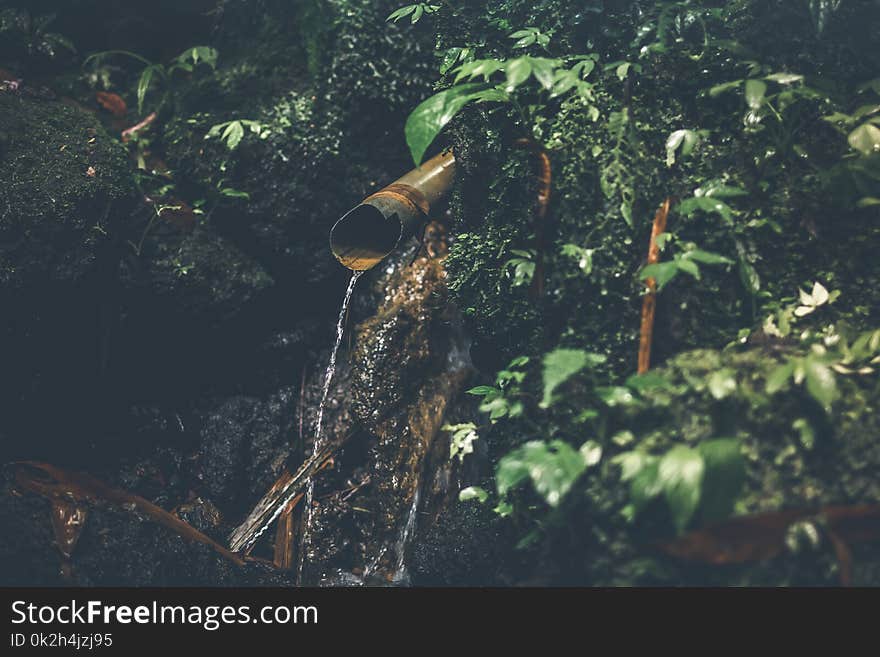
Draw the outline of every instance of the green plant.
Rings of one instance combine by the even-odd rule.
[[[385,20],[396,22],[410,15],[410,20],[411,24],[415,24],[421,19],[423,15],[433,13],[439,10],[440,6],[427,3],[418,3],[414,4],[408,5],[399,8],[390,14]]]
[[[175,72],[193,72],[198,65],[203,64],[212,69],[216,68],[218,53],[216,49],[206,46],[194,46],[186,50],[166,64],[155,63],[133,52],[122,50],[111,50],[92,54],[84,61],[83,66],[98,65],[114,56],[121,56],[133,59],[144,65],[139,77],[137,87],[137,94],[138,112],[143,114],[143,108],[146,97],[155,79],[159,81],[163,91],[161,99],[157,106],[156,111],[164,104],[172,87]]]
[[[205,139],[217,139],[224,143],[230,152],[236,149],[248,130],[259,138],[263,139],[269,136],[270,131],[266,126],[255,120],[240,119],[225,122],[213,125],[205,135]]]
[[[408,117],[405,128],[406,139],[415,163],[420,164],[427,149],[450,120],[469,103],[486,102],[514,103],[521,111],[527,124],[533,123],[521,104],[517,102],[516,94],[530,79],[538,83],[538,94],[544,94],[550,99],[573,93],[586,103],[591,103],[593,85],[585,80],[595,68],[596,55],[580,55],[562,59],[525,56],[504,60],[496,59],[478,59],[461,64],[451,72],[455,74],[453,86],[432,96],[417,106]],[[536,109],[541,105],[529,104]]]
[[[452,425],[446,424],[441,429],[452,433],[450,444],[450,460],[458,456],[459,461],[463,461],[468,454],[473,453],[473,443],[479,438],[476,425],[472,423],[464,423]]]
[[[630,504],[623,512],[633,520],[655,500],[662,497],[670,513],[675,527],[680,534],[685,530],[699,510],[704,523],[719,520],[730,515],[745,479],[745,464],[738,441],[731,439],[716,439],[702,442],[695,448],[679,444],[660,456],[636,450],[622,453],[614,457],[613,462],[621,466],[621,480],[629,483]]]
[[[602,452],[601,447],[592,440],[586,441],[578,450],[562,440],[554,440],[546,442],[536,440],[528,442],[505,455],[500,461],[496,473],[496,481],[497,493],[501,501],[497,510],[502,515],[507,515],[512,509],[506,501],[507,495],[523,482],[530,480],[535,490],[550,507],[557,507],[583,472],[600,462]]]
[[[647,265],[639,272],[639,277],[642,281],[652,277],[656,282],[658,291],[660,291],[682,271],[698,280],[702,277],[699,264],[712,265],[730,265],[734,262],[726,257],[697,248],[694,243],[683,243],[678,253],[674,254],[672,260]],[[667,233],[665,239],[659,240],[660,244],[665,245],[672,235]]]
[[[527,27],[509,35],[509,38],[517,40],[512,48],[524,48],[536,44],[541,46],[546,50],[550,42],[550,35],[544,33],[539,29],[535,27]]]
[[[836,375],[869,375],[875,372],[874,365],[880,364],[880,330],[862,332],[850,342],[832,330],[818,342],[813,342],[805,355],[788,357],[768,375],[766,383],[766,392],[772,395],[786,389],[791,382],[797,385],[804,384],[807,392],[822,408],[826,413],[830,414],[834,403],[839,397]],[[807,333],[802,336],[802,340],[810,341],[814,336]]]
[[[510,362],[507,367],[496,375],[495,386],[478,386],[467,390],[468,394],[479,396],[483,398],[479,407],[480,411],[489,413],[490,422],[494,422],[503,417],[515,418],[523,414],[524,408],[520,386],[527,375],[523,368],[530,362],[528,357],[517,357]]]
[[[28,10],[8,8],[0,10],[0,52],[8,56],[14,56],[22,54],[27,57],[40,56],[50,59],[55,59],[60,51],[76,52],[74,45],[69,39],[59,33],[48,30],[49,26],[54,22],[56,15],[52,14],[34,16]]]
[[[611,112],[607,124],[607,130],[611,138],[610,157],[601,170],[600,183],[603,192],[608,199],[619,197],[619,211],[628,225],[633,226],[633,206],[635,199],[635,169],[634,164],[639,155],[639,146],[632,124],[628,107],[624,107],[619,111]]]
[[[512,284],[514,287],[525,286],[531,283],[533,278],[536,266],[535,258],[536,252],[532,249],[512,249],[511,253],[515,256],[504,263],[503,268],[506,271],[513,269],[513,279]]]
[[[681,129],[673,132],[668,137],[665,145],[666,151],[666,163],[669,168],[676,163],[676,154],[680,152],[681,157],[689,156],[699,144],[704,139],[708,136],[708,131],[702,130]]]

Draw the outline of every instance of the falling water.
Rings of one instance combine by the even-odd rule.
[[[311,506],[314,488],[310,478],[319,464],[320,450],[324,447],[323,434],[323,418],[332,379],[335,372],[337,355],[343,335],[345,318],[354,288],[363,271],[354,271],[345,294],[337,323],[336,337],[323,383],[321,400],[318,411],[312,454],[292,476],[282,483],[281,479],[259,502],[241,525],[234,530],[229,539],[230,547],[234,552],[248,549],[268,528],[297,493],[299,489],[297,483],[307,476],[310,480],[306,487],[304,516],[307,529],[311,522]],[[297,570],[298,578],[301,573],[302,561],[300,560]],[[303,546],[301,542],[299,551],[301,556]]]
[[[415,527],[420,496],[420,489],[417,483],[413,496],[413,500],[406,520],[402,529],[396,545],[396,557],[397,559],[393,579],[394,583],[408,583],[408,575],[405,562],[409,539],[412,535]]]
[[[337,321],[335,342],[330,354],[330,358],[324,378],[320,403],[318,408],[312,453],[317,454],[324,445],[322,431],[324,414],[332,380],[335,373],[337,354],[342,341],[344,330],[345,319],[354,288],[363,271],[353,271],[343,301]],[[297,571],[297,581],[301,582],[304,559],[305,536],[311,528],[312,522],[312,505],[314,494],[314,480],[310,479],[307,485],[303,503],[303,530],[300,535],[299,553]]]

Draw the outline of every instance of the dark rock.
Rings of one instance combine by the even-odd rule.
[[[268,490],[284,467],[296,434],[293,421],[296,397],[292,388],[286,388],[264,400],[243,396],[235,397],[227,400],[208,413],[201,434],[201,445],[194,464],[197,478],[204,489],[221,508],[240,513],[254,503]]]

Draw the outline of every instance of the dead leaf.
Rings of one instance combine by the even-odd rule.
[[[241,558],[179,518],[141,497],[120,489],[114,488],[87,474],[67,471],[43,462],[26,461],[14,463],[16,481],[21,488],[48,498],[53,501],[81,503],[104,501],[114,504],[127,511],[137,510],[186,539],[202,543],[210,547],[223,557],[240,566],[244,564]]]
[[[96,171],[94,167],[93,166],[89,166],[86,172],[86,175],[90,177],[95,177],[96,175]]]
[[[118,95],[114,93],[99,91],[96,94],[96,99],[99,104],[115,116],[119,117],[124,116],[127,112],[127,106],[124,100]]]
[[[66,500],[53,500],[51,515],[52,523],[55,535],[56,545],[63,556],[69,559],[81,534],[88,512],[83,508]]]

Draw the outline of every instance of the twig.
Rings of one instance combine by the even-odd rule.
[[[64,500],[72,498],[76,501],[88,501],[105,500],[128,510],[136,509],[184,538],[205,544],[227,559],[240,566],[244,565],[243,559],[179,518],[141,497],[120,489],[113,488],[87,474],[66,471],[46,463],[26,461],[16,463],[15,477],[18,484],[25,489],[53,500]]]
[[[326,446],[319,452],[308,458],[293,474],[285,470],[242,523],[230,534],[229,541],[230,549],[234,552],[241,552],[253,545],[256,541],[282,512],[289,502],[297,496],[311,478],[331,462],[333,454],[341,447],[344,440],[335,444]]]
[[[290,501],[280,515],[275,539],[273,563],[277,569],[290,570],[294,565],[294,551],[296,543],[295,518],[294,510],[304,494],[299,494]]]
[[[648,278],[646,282],[649,292],[644,296],[641,319],[640,342],[638,356],[638,374],[644,374],[650,367],[650,362],[656,304],[656,279]],[[659,248],[656,242],[656,237],[665,231],[672,200],[668,197],[655,215],[649,246],[647,261],[647,265],[656,264],[659,258]]]

